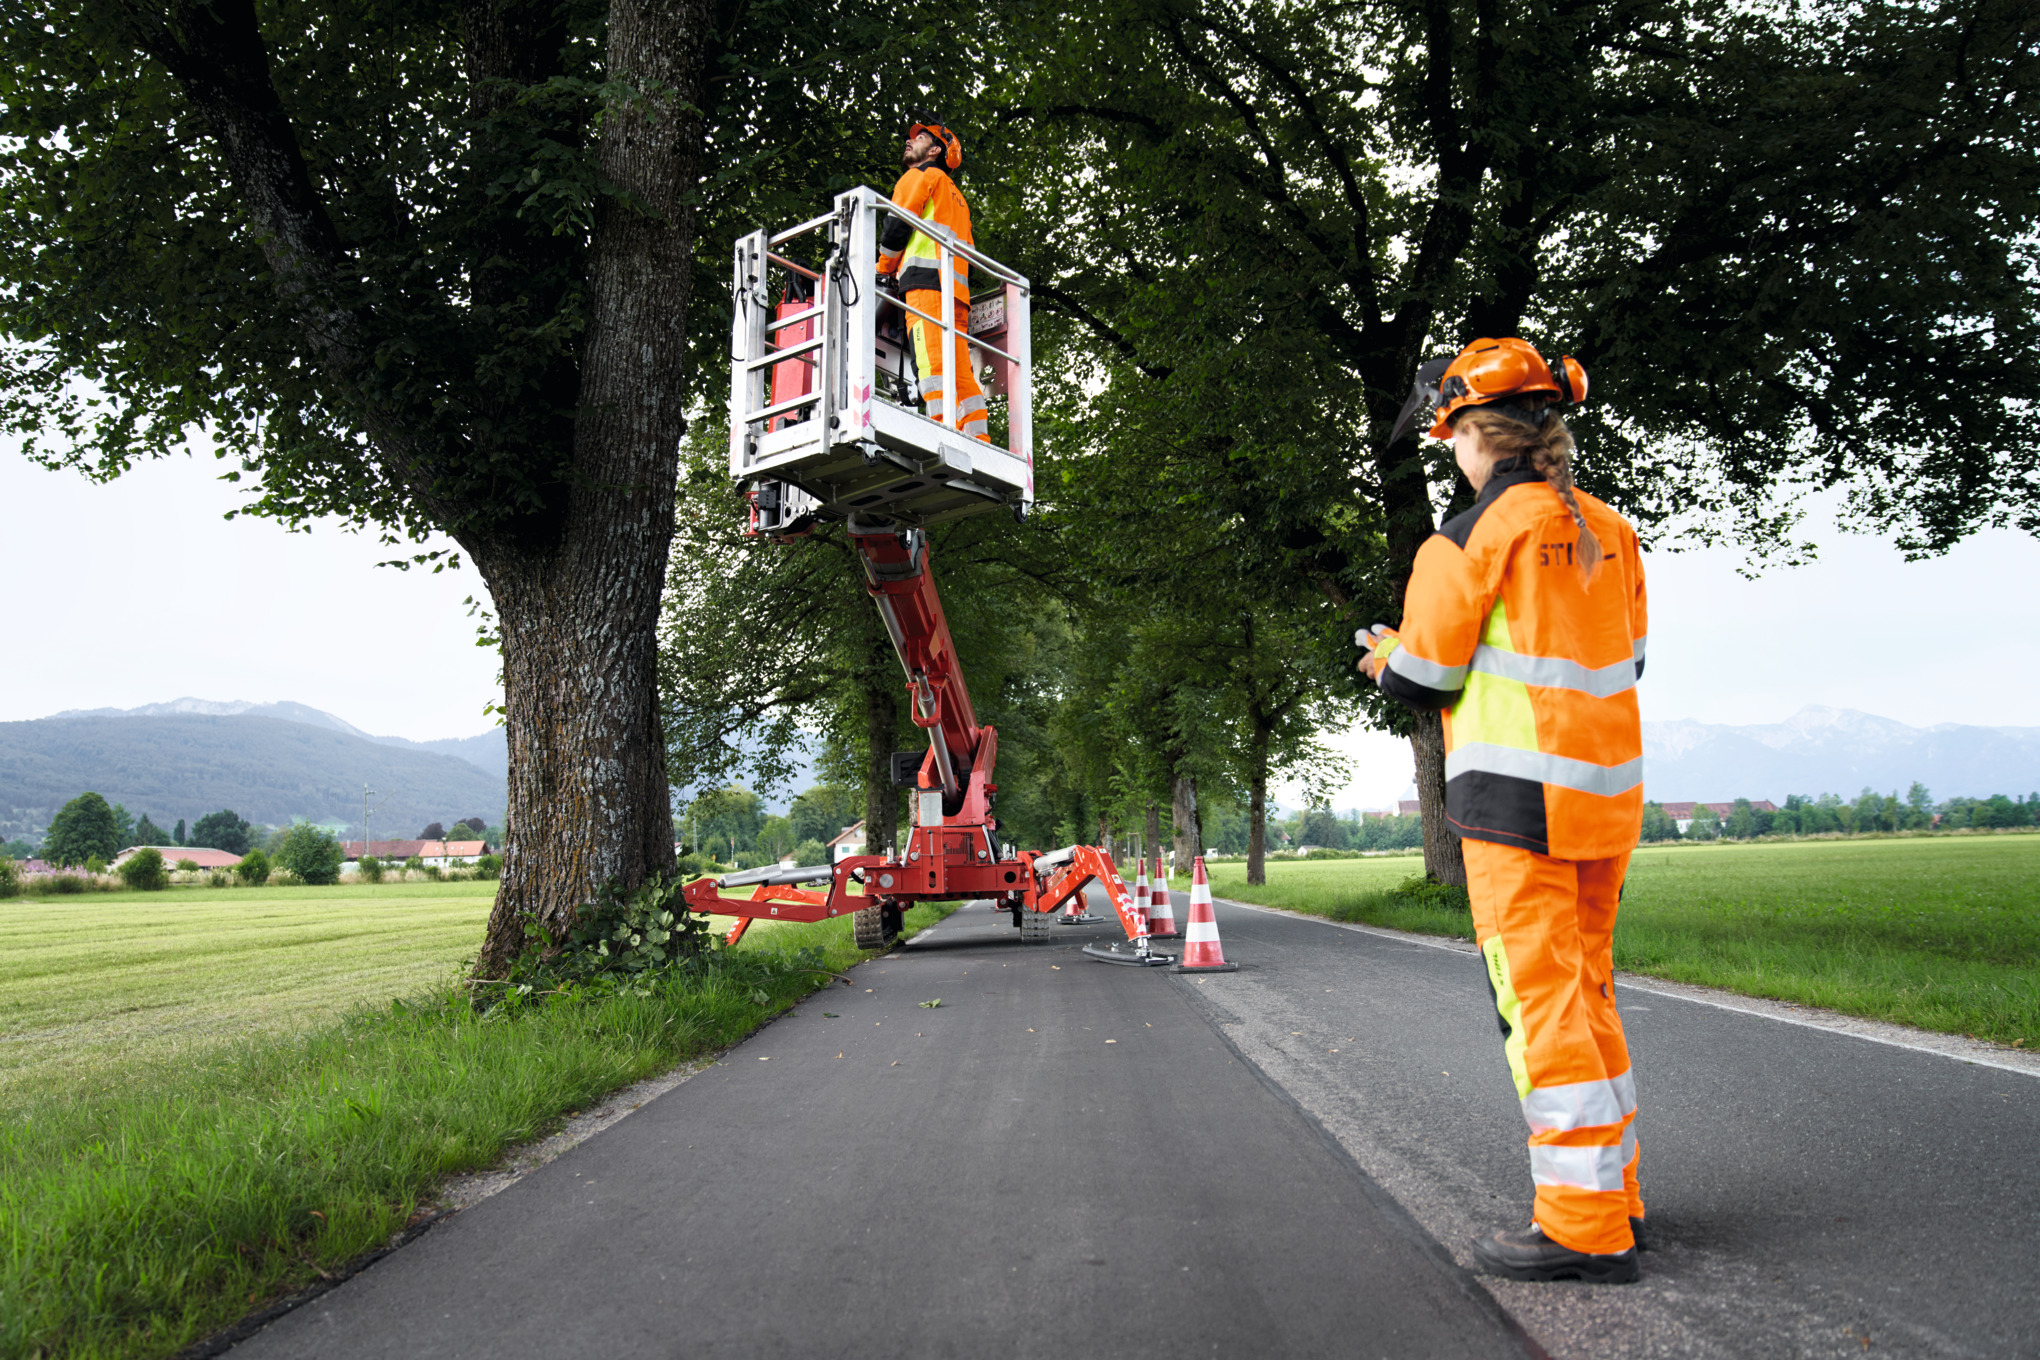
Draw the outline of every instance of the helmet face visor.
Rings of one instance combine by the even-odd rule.
[[[1400,440],[1421,415],[1435,412],[1440,403],[1440,385],[1454,360],[1448,357],[1429,360],[1420,365],[1417,371],[1413,391],[1401,411],[1389,439],[1390,445]]]

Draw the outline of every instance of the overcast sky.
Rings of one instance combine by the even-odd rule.
[[[487,727],[498,667],[494,653],[476,647],[464,597],[482,592],[476,572],[400,572],[373,564],[395,554],[368,538],[323,527],[295,536],[264,520],[220,518],[243,494],[216,479],[217,463],[184,459],[145,465],[106,486],[36,467],[11,447],[0,449],[0,581],[6,582],[8,643],[0,669],[0,722],[41,717],[66,709],[133,706],[183,697],[306,702],[372,732],[422,739],[473,735]],[[1740,724],[1782,721],[1809,704],[1853,708],[1916,725],[2040,726],[2029,706],[2040,656],[2034,597],[2040,586],[2040,542],[2010,531],[1984,533],[1936,561],[1908,564],[1885,542],[1838,533],[1827,516],[1814,516],[1798,534],[1820,544],[1820,561],[1746,582],[1736,571],[1741,555],[1727,548],[1649,554],[1650,659],[1640,691],[1645,719]],[[1337,742],[1354,754],[1354,780],[1335,807],[1381,806],[1401,796],[1411,780],[1407,744],[1356,732]]]

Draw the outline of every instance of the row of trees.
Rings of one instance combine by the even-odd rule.
[[[1865,520],[1924,553],[1996,518],[2036,522],[2021,482],[1946,476],[2028,457],[2013,406],[1993,403],[1979,434],[1993,454],[1928,430],[1939,396],[1892,394],[1902,354],[1982,374],[2004,361],[2031,387],[2040,369],[1968,290],[1969,269],[2036,335],[2030,239],[1973,227],[1972,212],[2034,220],[2034,206],[1972,180],[1977,165],[2040,188],[2032,146],[2011,152],[1998,131],[2033,118],[2035,20],[2013,6],[1818,6],[1720,22],[1717,10],[1686,3],[1500,9],[1475,5],[1135,3],[1088,8],[991,5],[969,68],[986,74],[941,91],[972,138],[969,182],[981,243],[1035,279],[1039,516],[1022,530],[991,516],[936,530],[932,550],[979,713],[1001,731],[1001,817],[1034,844],[1119,834],[1207,845],[1215,803],[1243,809],[1249,879],[1261,878],[1271,781],[1295,779],[1319,797],[1345,782],[1316,733],[1361,720],[1412,738],[1429,873],[1464,881],[1442,813],[1442,734],[1435,718],[1405,713],[1352,686],[1346,640],[1357,623],[1396,621],[1410,558],[1440,517],[1469,502],[1470,490],[1432,446],[1383,440],[1417,360],[1480,335],[1520,333],[1583,357],[1596,399],[1577,413],[1581,481],[1656,537],[1687,530],[1791,555],[1789,484],[1851,487]],[[871,824],[892,826],[895,804],[877,776],[887,751],[921,744],[904,724],[898,675],[843,538],[826,529],[790,549],[745,550],[718,429],[709,428],[686,458],[661,664],[672,778],[721,780],[750,753],[820,731],[843,780],[867,779]],[[892,138],[882,113],[865,166],[886,166]],[[1850,454],[1891,445],[1897,461]]]
[[[222,810],[199,817],[186,837],[184,820],[177,821],[174,841],[152,822],[146,812],[137,820],[121,804],[111,804],[97,792],[86,792],[67,802],[53,818],[38,847],[22,843],[20,858],[36,855],[62,867],[81,866],[94,858],[106,863],[131,846],[189,846],[213,848],[241,855],[253,845],[254,827],[231,810]]]
[[[837,533],[774,555],[735,549],[738,508],[714,456],[729,241],[740,227],[805,220],[842,186],[891,174],[904,109],[931,102],[964,131],[980,243],[1035,279],[1040,516],[1030,527],[967,520],[935,538],[978,708],[1002,732],[1002,812],[1028,840],[1089,839],[1115,826],[1191,833],[1209,793],[1243,804],[1256,876],[1271,779],[1333,780],[1313,733],[1359,716],[1412,739],[1431,874],[1464,877],[1442,817],[1441,729],[1351,690],[1343,640],[1358,622],[1395,621],[1414,550],[1468,490],[1432,448],[1385,438],[1419,357],[1508,332],[1578,355],[1594,375],[1579,480],[1654,534],[1689,531],[1791,552],[1792,493],[1844,488],[1862,523],[1930,553],[1991,522],[2040,527],[2027,412],[2039,394],[2040,18],[2023,0],[1825,0],[1728,12],[1699,0],[1588,0],[1527,8],[1470,0],[987,0],[965,24],[904,25],[874,0],[312,8],[255,0],[166,0],[151,8],[56,0],[37,23],[0,26],[0,422],[41,459],[109,478],[205,429],[260,512],[295,526],[328,515],[401,541],[441,531],[487,583],[504,664],[513,843],[480,966],[506,967],[532,922],[559,940],[602,885],[629,890],[672,869],[671,786],[712,790],[783,758],[790,729],[826,734],[832,780],[863,788],[871,826],[895,825],[884,757],[906,743],[898,677]]]
[[[1725,819],[1702,803],[1684,833],[1659,803],[1646,803],[1642,836],[1643,841],[1746,839],[1768,835],[1850,834],[1931,829],[1997,829],[2040,825],[2040,793],[2014,798],[1999,794],[1983,799],[1956,797],[1936,804],[1926,786],[1916,780],[1902,799],[1898,794],[1881,795],[1868,787],[1851,803],[1830,792],[1817,798],[1794,794],[1776,811],[1757,808],[1747,799],[1738,799]]]

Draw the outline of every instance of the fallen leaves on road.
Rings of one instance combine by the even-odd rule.
[[[926,1009],[938,1008],[943,1004],[941,998],[937,998],[919,1003],[919,1007]]]

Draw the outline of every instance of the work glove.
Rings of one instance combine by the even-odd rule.
[[[1386,663],[1387,650],[1382,649],[1382,642],[1399,637],[1395,630],[1379,623],[1370,627],[1357,630],[1354,636],[1354,643],[1362,651],[1355,668],[1368,679],[1379,683],[1379,676]]]

